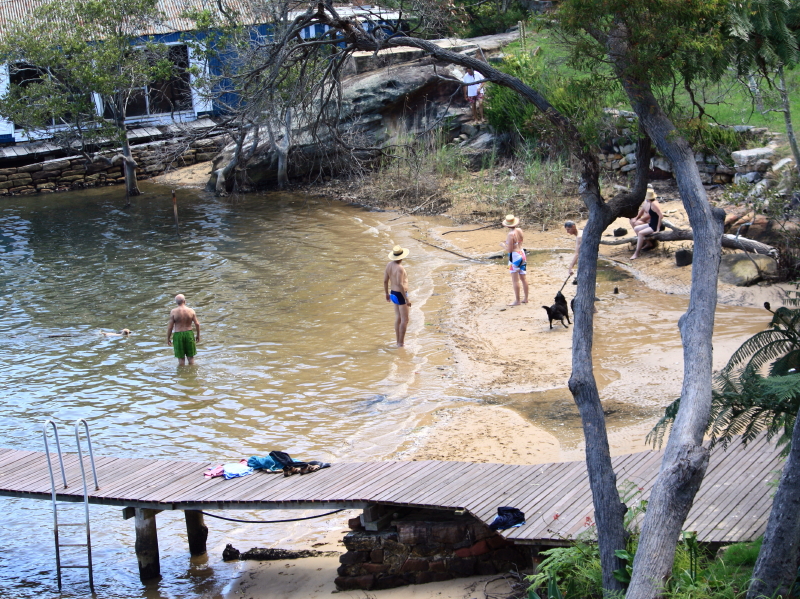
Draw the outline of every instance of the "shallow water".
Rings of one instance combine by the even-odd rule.
[[[82,416],[90,421],[96,454],[227,461],[280,448],[299,457],[330,460],[382,458],[395,449],[417,418],[445,395],[442,380],[419,373],[421,366],[444,359],[443,339],[418,317],[434,291],[432,272],[444,259],[413,244],[414,254],[406,263],[414,288],[409,348],[394,349],[393,310],[384,300],[382,284],[386,255],[394,243],[409,244],[408,234],[392,231],[387,216],[349,206],[289,195],[246,196],[233,203],[188,192],[180,192],[180,237],[176,236],[168,189],[145,185],[146,192],[124,211],[118,188],[24,199],[4,199],[0,212],[0,390],[0,447],[42,450],[41,423],[49,416],[68,424]],[[186,597],[224,585],[224,578],[209,565],[189,566],[180,514],[158,515],[164,581],[145,589],[138,582],[131,521],[123,522],[119,508],[92,507],[93,541],[99,594],[117,597]],[[47,501],[1,499],[7,516],[0,530],[0,586],[17,598],[55,594],[51,522]],[[203,326],[196,367],[179,368],[165,342],[167,318],[176,292],[184,293]],[[275,541],[297,529],[253,527],[212,521],[209,547],[217,560],[223,542]],[[68,594],[87,592],[83,571],[66,572]],[[135,333],[129,338],[103,336],[99,333],[127,327]],[[264,515],[235,512],[233,516],[266,519]],[[67,450],[74,448],[71,437],[64,434]],[[283,512],[267,519],[297,516]]]

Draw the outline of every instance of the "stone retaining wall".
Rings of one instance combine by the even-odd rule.
[[[124,183],[124,176],[121,164],[110,166],[100,162],[87,164],[83,157],[71,156],[16,167],[0,168],[0,195],[26,195],[72,190],[81,188]],[[183,139],[163,140],[132,146],[132,154],[137,163],[137,179],[145,179],[161,174],[169,169],[212,160],[224,144],[224,135],[219,135],[190,142]],[[103,155],[110,157],[118,152],[103,152]]]
[[[398,521],[392,521],[390,530],[375,532],[360,530],[350,532],[343,538],[347,552],[340,557],[340,565],[335,583],[339,590],[377,590],[476,575],[489,575],[527,568],[532,564],[531,549],[525,546],[516,546],[481,522],[469,516],[435,520],[412,515]]]

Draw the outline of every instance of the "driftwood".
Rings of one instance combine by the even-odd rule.
[[[771,246],[749,239],[728,234],[723,234],[721,241],[722,247],[734,249],[740,249],[750,253],[761,254],[776,257],[778,253],[777,249]],[[665,226],[669,227],[671,230],[652,234],[647,238],[656,241],[693,241],[694,235],[692,229],[681,229],[669,224],[665,222]],[[606,245],[620,245],[628,243],[636,243],[638,237],[634,236],[629,238],[610,240],[601,240],[600,243]]]

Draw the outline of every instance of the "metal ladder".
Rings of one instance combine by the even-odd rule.
[[[54,471],[50,456],[47,433],[49,425],[53,429],[64,489],[68,487],[57,427],[53,419],[48,419],[43,426],[43,437],[51,484],[53,517],[53,525],[58,584],[59,592],[62,592],[62,568],[88,568],[89,586],[94,593],[89,516],[88,489],[80,438],[80,426],[83,425],[86,437],[94,482],[95,490],[99,488],[88,425],[86,419],[80,418],[75,423],[75,436],[83,486],[85,522],[81,523],[58,523],[57,492]],[[87,564],[75,565],[62,565],[60,551],[61,547],[87,547]],[[86,543],[59,543],[59,528],[64,527],[85,527]]]

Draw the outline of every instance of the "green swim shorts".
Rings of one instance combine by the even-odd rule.
[[[197,353],[194,335],[192,330],[175,332],[172,337],[174,353],[175,357],[179,359],[184,359],[184,357],[194,357]]]

